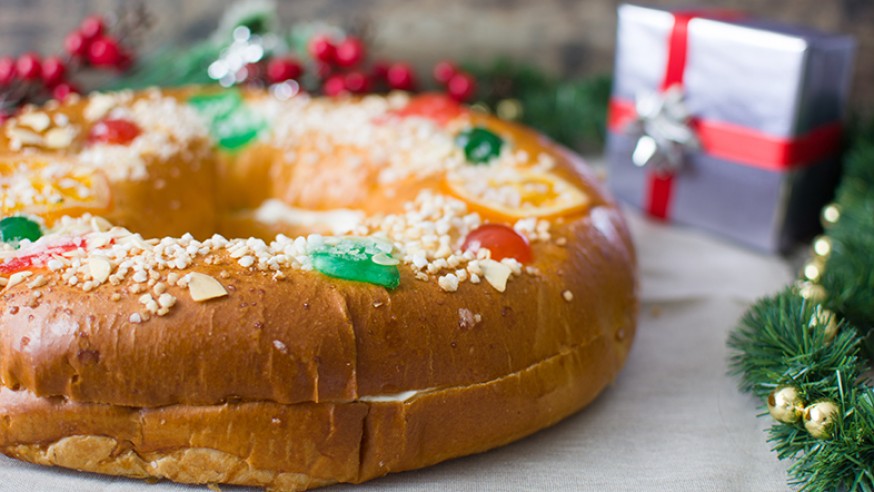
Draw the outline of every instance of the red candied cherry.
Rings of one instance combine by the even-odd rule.
[[[312,38],[308,46],[309,52],[315,60],[330,64],[335,63],[336,47],[328,36],[324,35],[318,35]]]
[[[475,252],[481,248],[490,250],[492,259],[498,261],[507,258],[513,258],[522,263],[527,263],[533,260],[533,254],[526,238],[522,236],[512,228],[501,224],[485,224],[468,233],[462,246],[462,250]]]
[[[411,66],[405,63],[395,63],[389,67],[387,74],[387,81],[390,88],[398,90],[411,91],[415,89],[416,85],[416,81],[415,74]]]
[[[277,83],[292,79],[297,79],[303,74],[303,68],[299,62],[292,58],[275,58],[270,60],[267,67],[267,78],[270,83]]]
[[[344,40],[337,45],[335,51],[335,61],[338,66],[349,68],[356,66],[364,60],[365,56],[365,46],[360,38],[353,36],[347,36]]]
[[[345,89],[354,94],[360,94],[368,92],[371,86],[369,77],[360,71],[353,71],[345,74],[344,83]]]
[[[346,92],[346,86],[345,77],[341,74],[334,74],[325,79],[322,86],[322,90],[325,95],[333,97]]]
[[[412,98],[407,105],[393,112],[402,117],[416,116],[429,118],[442,125],[443,125],[465,113],[465,109],[454,100],[444,94],[436,93],[425,93]]]
[[[458,72],[449,81],[447,85],[447,91],[448,95],[457,101],[462,102],[470,100],[474,95],[476,91],[476,80],[470,75],[463,72]]]
[[[34,80],[40,77],[41,71],[41,64],[39,56],[35,53],[31,52],[20,55],[16,62],[16,72],[23,80]]]
[[[4,57],[0,59],[0,86],[7,85],[13,81],[17,75],[16,62],[12,57]]]
[[[105,24],[103,18],[97,15],[93,15],[84,19],[80,25],[78,32],[87,40],[94,40],[103,34],[105,29]]]
[[[117,66],[122,59],[122,53],[116,40],[110,37],[104,36],[100,36],[92,41],[89,47],[87,56],[89,63],[95,66],[102,67],[106,67]]]
[[[140,127],[130,120],[124,119],[106,119],[96,123],[91,129],[88,136],[89,143],[101,143],[117,145],[124,145],[129,143],[137,137],[141,132]]]
[[[86,39],[82,33],[78,31],[74,31],[65,37],[64,44],[65,49],[72,57],[86,57],[87,55],[90,44],[90,40]]]
[[[78,90],[72,84],[65,82],[61,82],[55,86],[52,90],[52,97],[57,100],[62,102],[68,98],[72,94],[77,94]]]
[[[446,60],[438,62],[434,67],[433,74],[434,79],[441,85],[445,85],[459,72],[454,63]]]
[[[66,67],[63,61],[58,56],[52,56],[42,61],[41,74],[42,72],[42,79],[47,87],[53,87],[63,81],[66,73]]]

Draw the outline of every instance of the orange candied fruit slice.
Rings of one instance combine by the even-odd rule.
[[[543,217],[565,215],[581,211],[589,205],[590,198],[575,186],[553,173],[533,170],[477,168],[467,168],[449,176],[447,180],[448,187],[453,194],[478,208],[510,218]]]

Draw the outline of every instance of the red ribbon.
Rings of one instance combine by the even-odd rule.
[[[741,126],[723,122],[693,119],[691,125],[697,136],[703,151],[712,156],[772,171],[784,171],[805,164],[814,163],[838,150],[841,143],[841,123],[837,122],[822,126],[796,138],[776,137]],[[724,11],[710,12],[687,11],[674,13],[674,24],[668,40],[668,56],[664,77],[659,89],[663,92],[675,85],[682,85],[686,66],[688,42],[688,23],[696,17],[723,18],[737,17],[736,13]],[[673,175],[650,171],[644,200],[648,214],[663,220],[668,217],[673,185]],[[633,102],[614,99],[610,101],[608,125],[611,130],[620,132],[637,117]]]

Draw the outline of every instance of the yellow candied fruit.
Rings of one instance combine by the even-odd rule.
[[[37,160],[26,160],[4,161],[0,160],[0,210],[5,217],[25,209],[31,213],[48,219],[65,214],[103,209],[109,204],[109,189],[105,176],[91,168],[63,163],[49,163]]]

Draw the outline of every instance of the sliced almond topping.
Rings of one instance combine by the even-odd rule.
[[[48,280],[42,275],[37,275],[32,281],[27,284],[30,289],[35,289],[43,286],[47,284]]]
[[[101,248],[111,243],[111,238],[104,235],[94,235],[88,240],[89,247],[96,249]]]
[[[93,256],[88,261],[89,270],[92,278],[95,281],[102,284],[107,280],[112,270],[112,264],[107,258],[100,256]]]
[[[48,115],[43,112],[34,112],[32,113],[25,113],[18,117],[19,124],[26,126],[38,132],[42,132],[50,126],[51,121]]]
[[[30,271],[21,271],[12,274],[9,278],[6,287],[7,289],[13,287],[18,284],[22,282],[34,273]]]
[[[373,263],[384,266],[394,266],[400,264],[400,260],[392,258],[382,251],[372,256]]]
[[[199,273],[193,272],[189,274],[188,286],[190,295],[194,301],[199,302],[228,295],[228,292],[218,280],[211,276]]]
[[[500,292],[504,292],[506,288],[506,284],[511,272],[510,267],[494,260],[488,259],[480,260],[480,266],[487,282],[493,287]]]
[[[29,130],[18,127],[8,127],[6,131],[7,135],[13,143],[18,143],[18,145],[41,145],[44,141],[40,135]]]
[[[112,108],[116,106],[117,102],[114,96],[107,94],[94,94],[89,98],[89,102],[84,111],[85,118],[90,121],[95,121],[100,119],[108,113]]]
[[[95,232],[104,232],[108,231],[112,228],[112,224],[107,220],[101,217],[95,217],[97,216],[91,218],[90,224],[92,228]]]
[[[53,128],[46,133],[45,138],[45,144],[48,148],[55,149],[60,149],[69,147],[75,137],[74,130],[70,127],[63,128]]]

